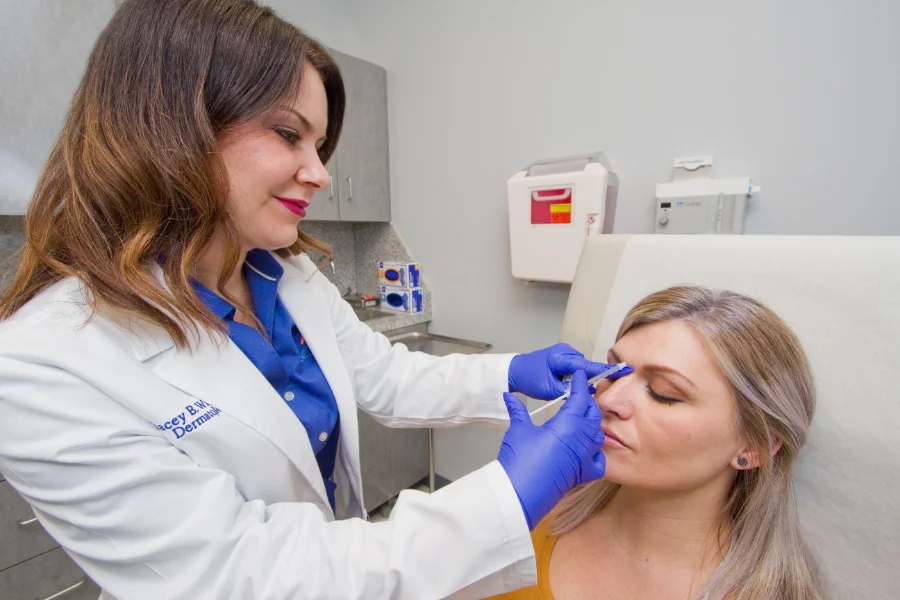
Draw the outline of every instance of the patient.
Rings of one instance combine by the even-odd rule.
[[[572,491],[534,532],[539,586],[498,597],[510,600],[628,599],[679,600],[807,600],[825,597],[815,562],[802,538],[795,506],[790,467],[806,440],[816,395],[810,369],[799,340],[779,317],[755,300],[730,292],[719,292],[697,287],[675,287],[647,296],[628,312],[607,362],[625,361],[635,369],[633,374],[599,386],[595,397],[603,413],[605,478]]]

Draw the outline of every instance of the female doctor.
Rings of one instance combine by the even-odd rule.
[[[26,219],[27,242],[18,272],[0,305],[0,471],[33,508],[44,527],[111,599],[431,598],[488,596],[532,584],[535,574],[529,531],[571,489],[603,475],[601,418],[584,378],[604,369],[563,344],[525,355],[435,358],[396,347],[361,323],[304,252],[327,248],[298,229],[311,196],[330,182],[323,164],[335,151],[346,97],[338,68],[321,46],[252,0],[127,1],[100,35],[60,136],[44,169]],[[511,420],[498,460],[431,495],[405,491],[387,523],[368,523],[362,506],[356,405],[390,427],[414,427]],[[552,422],[535,428],[511,391],[549,400],[566,390],[560,377],[574,373],[572,396]]]

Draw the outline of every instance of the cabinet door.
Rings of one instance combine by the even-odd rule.
[[[413,486],[429,475],[428,429],[390,428],[377,422],[372,416],[358,408],[359,437],[361,470],[365,511],[370,512],[402,491]]]
[[[8,482],[1,482],[0,487],[0,571],[27,560],[53,549],[59,545],[50,537],[37,520],[30,506],[12,488]]]
[[[96,600],[101,592],[100,588],[88,578],[61,548],[57,548],[26,562],[0,572],[0,597],[4,600],[30,600],[50,598],[57,598],[61,600]]]
[[[389,222],[391,217],[389,179],[389,160],[386,71],[381,67],[332,50],[332,54],[341,69],[347,93],[347,104],[343,129],[337,152],[340,177],[336,185],[339,195],[341,221],[374,222]]]
[[[338,168],[338,158],[336,154],[331,157],[326,166],[331,177],[331,185],[326,189],[316,193],[312,198],[306,212],[305,220],[320,221],[339,221],[338,181],[339,183]]]

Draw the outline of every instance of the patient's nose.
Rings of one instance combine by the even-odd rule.
[[[604,416],[612,414],[621,419],[629,419],[633,414],[633,405],[632,396],[639,386],[634,386],[638,378],[626,376],[615,381],[604,380],[597,385],[597,392],[594,397]]]

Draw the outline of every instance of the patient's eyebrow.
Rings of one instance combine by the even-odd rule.
[[[687,377],[678,371],[669,367],[663,365],[649,364],[645,364],[640,367],[641,369],[647,372],[654,373],[663,373],[676,376],[685,381],[692,388],[696,389],[696,385]],[[615,363],[622,362],[615,350],[611,348],[608,352]]]

